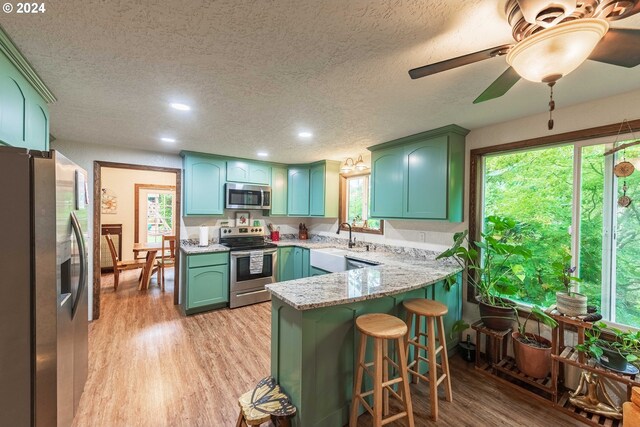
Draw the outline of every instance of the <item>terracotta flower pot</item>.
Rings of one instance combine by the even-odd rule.
[[[551,343],[546,339],[534,334],[527,333],[526,336],[535,340],[544,345],[548,346],[548,348],[532,346],[522,342],[518,339],[522,335],[518,332],[513,332],[512,335],[513,346],[516,364],[519,370],[526,375],[535,378],[544,378],[549,375],[551,368]]]
[[[503,307],[490,305],[483,302],[479,301],[480,316],[485,326],[491,329],[502,331],[511,328],[513,320],[515,319],[514,314],[514,309],[509,307]]]
[[[556,292],[556,300],[557,310],[564,315],[573,317],[587,313],[587,296],[582,294],[576,293],[570,294],[566,292]]]

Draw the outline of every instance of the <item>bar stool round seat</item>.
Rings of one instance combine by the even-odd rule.
[[[409,333],[406,339],[406,353],[411,355],[412,360],[407,365],[407,370],[411,374],[412,382],[416,383],[421,379],[428,383],[430,391],[431,420],[438,421],[438,386],[443,382],[445,391],[445,401],[452,402],[451,384],[446,341],[446,335],[443,318],[448,312],[448,307],[440,302],[427,299],[410,299],[402,302],[407,314],[406,323],[409,330],[413,327],[413,333]],[[424,374],[422,367],[425,363],[428,367],[428,375]],[[440,355],[440,363],[437,362]]]
[[[356,326],[359,331],[374,338],[391,339],[395,339],[403,337],[408,331],[407,325],[400,319],[390,315],[379,313],[360,315],[356,320]]]
[[[422,316],[427,316],[438,317],[446,315],[448,312],[448,307],[441,303],[433,300],[425,299],[412,299],[403,301],[403,305],[407,310]]]

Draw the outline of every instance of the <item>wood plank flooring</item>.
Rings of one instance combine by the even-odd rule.
[[[161,294],[154,277],[149,291],[137,291],[137,271],[129,271],[121,275],[121,284],[117,293],[113,292],[111,276],[103,276],[101,319],[89,325],[89,376],[73,427],[185,426],[220,427],[235,426],[237,415],[237,398],[270,372],[270,303],[265,303],[233,310],[221,310],[184,318],[173,304],[172,278],[168,278],[166,292]],[[441,401],[439,423],[429,421],[428,394],[424,383],[412,387],[416,426],[550,426],[559,427],[581,425],[549,408],[521,397],[508,390],[501,391],[499,385],[477,374],[457,356],[452,361],[453,403]],[[358,427],[371,426],[370,416],[364,414],[359,420]],[[390,426],[404,426],[401,421]]]

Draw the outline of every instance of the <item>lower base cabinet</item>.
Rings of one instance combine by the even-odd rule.
[[[298,247],[280,247],[278,250],[278,272],[277,281],[280,282],[308,277],[310,276],[310,267],[309,258],[310,254],[309,249]]]
[[[182,270],[182,303],[184,311],[187,315],[210,310],[227,306],[229,301],[229,252],[204,254],[182,255],[181,265],[185,267]]]
[[[329,272],[325,270],[315,267],[311,266],[310,269],[310,274],[312,277],[315,276],[319,276],[327,274],[329,274]]]

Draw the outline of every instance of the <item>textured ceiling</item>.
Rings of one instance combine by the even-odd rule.
[[[0,23],[59,99],[51,108],[51,132],[58,139],[176,152],[183,149],[254,158],[258,149],[270,152],[270,161],[299,162],[358,155],[366,146],[451,123],[474,128],[547,110],[548,88],[521,80],[505,97],[473,106],[472,101],[507,67],[504,58],[497,58],[414,81],[407,76],[410,68],[512,41],[503,13],[503,1],[473,0],[296,0],[142,1],[48,0],[45,15],[1,14]],[[560,107],[640,88],[640,67],[629,69],[589,62],[559,82],[555,89],[556,105]],[[193,106],[192,112],[180,113],[166,107],[170,101],[183,101]],[[640,14],[612,25],[640,29]],[[315,136],[307,142],[296,137],[299,130],[311,130]],[[178,139],[174,145],[158,141],[161,135]]]

